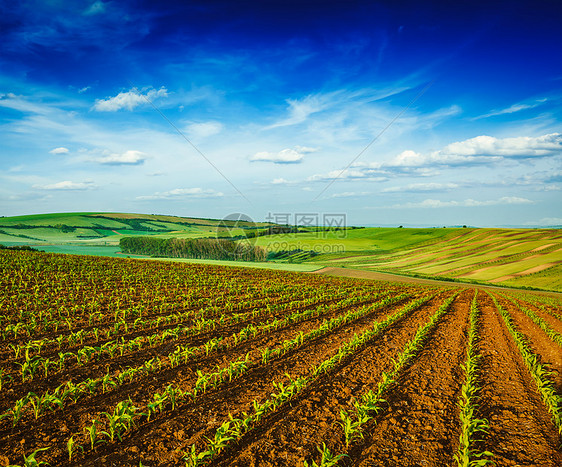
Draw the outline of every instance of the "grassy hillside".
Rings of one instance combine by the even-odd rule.
[[[143,235],[158,235],[166,237],[182,237],[197,238],[215,236],[221,225],[232,225],[232,222],[224,222],[214,219],[187,218],[174,216],[116,213],[60,213],[23,216],[5,217],[0,218],[0,243],[10,245],[21,244],[38,245],[44,247],[64,245],[82,248],[92,245],[118,246],[120,236]],[[245,226],[250,230],[269,224],[251,224],[239,223],[241,229],[233,230],[233,234],[242,233]]]
[[[456,228],[411,229],[393,228],[358,228],[342,231],[293,233],[263,236],[253,239],[254,244],[270,251],[306,250],[318,253],[313,258],[297,253],[284,258],[281,262],[300,263],[304,260],[307,265],[304,269],[332,266],[431,277],[437,276],[467,281],[480,281],[494,284],[562,291],[562,230],[550,229],[478,229]],[[215,237],[220,227],[221,220],[157,215],[85,212],[81,213],[48,214],[0,218],[0,243],[7,245],[32,245],[45,251],[110,256],[120,256],[119,241],[123,236],[152,235],[167,238],[192,238]],[[265,228],[270,224],[240,224],[230,234],[254,233]]]
[[[562,290],[562,231],[553,229],[454,229],[436,241],[429,241],[384,252],[361,252],[357,256],[350,251],[343,255],[335,256],[324,262],[332,266],[340,266],[379,271],[410,274],[430,277],[434,276],[479,281],[502,285],[536,287],[551,290]]]

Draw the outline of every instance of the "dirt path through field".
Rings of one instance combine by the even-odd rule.
[[[518,465],[527,466],[556,467],[562,465],[562,454],[558,448],[561,441],[550,415],[537,392],[536,385],[524,364],[521,356],[499,313],[490,298],[483,293],[478,299],[482,311],[480,351],[483,356],[481,363],[481,379],[484,383],[481,390],[480,413],[490,421],[489,434],[483,436],[483,442],[478,446],[483,450],[489,450],[495,454],[494,461],[500,466]]]
[[[314,274],[365,279],[380,281],[399,282],[417,284],[437,285],[455,288],[463,287],[485,289],[510,291],[512,289],[495,285],[474,284],[452,281],[446,281],[434,279],[420,278],[382,272],[359,269],[332,267],[328,266],[308,274]],[[531,290],[525,290],[525,293],[530,294],[543,295],[557,297],[562,297],[562,293],[558,292]]]

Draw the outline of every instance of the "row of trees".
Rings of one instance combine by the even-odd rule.
[[[226,260],[249,261],[266,261],[267,255],[265,249],[244,243],[240,243],[229,240],[221,239],[182,239],[178,238],[164,239],[145,236],[125,237],[120,239],[120,247],[122,252],[126,254],[136,254],[165,257]]]

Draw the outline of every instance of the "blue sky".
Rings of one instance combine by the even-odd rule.
[[[349,225],[562,225],[562,35],[560,2],[446,2],[211,1],[0,1],[0,216],[65,211],[118,211],[220,218],[239,211],[259,221],[272,213],[346,213]]]

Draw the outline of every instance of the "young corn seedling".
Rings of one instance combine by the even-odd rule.
[[[342,421],[337,423],[342,426],[344,433],[347,447],[356,439],[363,438],[363,435],[361,431],[361,421],[354,421],[344,409],[341,409],[340,413],[340,417]]]
[[[105,441],[103,440],[96,439],[98,438],[98,429],[97,427],[99,422],[95,419],[94,419],[91,426],[89,427],[85,427],[84,430],[88,434],[90,442],[91,449],[93,450],[96,444],[103,442]]]
[[[76,443],[73,436],[71,436],[67,442],[67,452],[69,457],[69,461],[72,461],[72,458],[75,453],[79,451],[83,453],[84,449],[82,445]]]
[[[340,454],[334,457],[334,455],[330,452],[325,443],[322,443],[322,447],[317,446],[317,450],[321,453],[322,456],[319,464],[314,461],[310,464],[305,460],[303,465],[306,467],[331,467],[336,465],[341,459],[345,457],[350,457],[345,454]]]
[[[50,449],[51,448],[47,447],[45,448],[40,448],[36,450],[28,456],[24,456],[24,466],[22,467],[38,467],[42,465],[51,465],[44,461],[39,461],[35,458],[39,452],[46,451]],[[18,467],[16,466],[9,466],[12,467]]]

